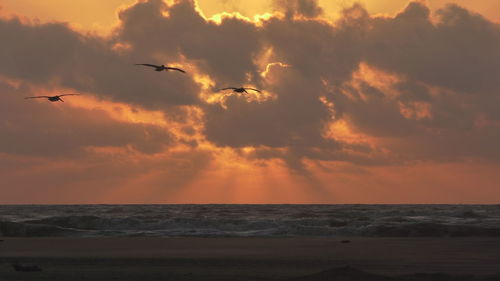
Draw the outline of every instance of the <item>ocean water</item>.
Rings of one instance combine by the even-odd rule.
[[[0,205],[0,236],[11,237],[66,237],[134,236],[185,237],[270,237],[315,236],[340,237],[345,236],[396,237],[425,237],[500,236],[500,205]]]

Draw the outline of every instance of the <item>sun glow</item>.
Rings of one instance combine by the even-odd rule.
[[[394,85],[406,79],[402,76],[386,72],[369,65],[369,64],[363,62],[359,66],[358,71],[354,72],[352,76],[352,80],[350,82],[353,86],[359,90],[361,97],[366,99],[361,89],[360,84],[364,82],[377,89],[389,98],[395,98],[399,96],[401,92],[394,88]]]
[[[124,103],[115,102],[107,100],[98,99],[90,93],[82,93],[82,96],[79,97],[78,101],[72,99],[67,101],[71,106],[91,110],[98,109],[106,112],[114,119],[130,123],[143,124],[149,124],[167,128],[170,124],[166,121],[164,113],[160,111],[153,111],[140,108]]]
[[[344,143],[354,144],[359,143],[370,143],[374,141],[373,139],[359,132],[354,131],[353,129],[345,119],[341,119],[330,123],[325,133],[325,137],[333,139],[340,141]]]
[[[274,13],[267,13],[254,15],[252,18],[247,17],[243,15],[238,12],[223,12],[214,15],[208,18],[204,18],[208,21],[211,21],[215,23],[220,25],[225,19],[230,18],[234,18],[255,24],[257,26],[262,26],[264,22],[277,15]]]

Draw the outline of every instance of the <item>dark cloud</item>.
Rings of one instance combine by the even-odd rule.
[[[263,145],[273,147],[283,147],[300,143],[314,146],[326,142],[321,136],[322,120],[328,119],[329,114],[327,109],[317,97],[321,91],[319,82],[305,80],[297,71],[284,69],[278,74],[278,82],[265,89],[277,94],[277,98],[265,101],[249,101],[246,95],[233,95],[227,98],[224,109],[220,104],[208,105],[204,107],[206,118],[206,136],[220,146],[231,146],[235,147]]]
[[[437,23],[432,22],[429,9],[422,4],[414,2],[410,4],[403,12],[393,18],[379,18],[373,20],[372,29],[368,34],[366,60],[370,63],[391,71],[407,75],[413,79],[460,92],[479,94],[494,95],[500,91],[500,85],[496,79],[500,70],[500,30],[498,25],[489,21],[481,16],[470,12],[456,5],[449,5],[436,13]]]
[[[122,26],[118,31],[117,40],[131,44],[135,52],[145,57],[156,53],[160,53],[173,58],[177,58],[182,55],[197,63],[201,70],[217,80],[220,85],[234,84],[238,85],[247,81],[247,75],[252,75],[255,79],[258,69],[253,62],[260,49],[260,42],[256,26],[251,23],[235,18],[225,18],[220,25],[206,20],[196,11],[193,1],[181,1],[169,7],[159,0],[139,3],[119,14],[122,21]],[[161,11],[168,12],[168,16],[163,15]]]
[[[358,97],[354,99],[337,92],[334,96],[335,103],[338,115],[346,118],[359,130],[371,136],[380,137],[387,137],[406,136],[412,134],[416,134],[416,121],[406,118],[401,114],[398,100],[388,98],[379,90],[363,83],[360,89],[349,88],[347,89],[351,95],[353,94]],[[364,98],[360,98],[362,94]]]
[[[286,18],[292,18],[295,16],[303,16],[307,18],[313,18],[321,15],[323,12],[322,8],[318,6],[317,0],[274,0],[273,5],[279,10],[284,10]]]
[[[273,48],[275,60],[284,62],[291,65],[305,77],[313,79],[325,78],[334,83],[339,83],[349,79],[352,72],[356,70],[362,58],[362,48],[361,41],[366,28],[363,23],[366,12],[356,5],[351,9],[346,10],[344,20],[335,26],[323,21],[318,21],[274,18],[266,22],[262,30],[267,44]]]
[[[141,105],[145,107],[158,109],[174,105],[192,104],[197,102],[198,85],[193,82],[189,77],[175,73],[155,73],[149,69],[133,66],[134,63],[152,62],[152,57],[135,57],[129,53],[120,53],[113,50],[113,43],[105,38],[100,38],[77,33],[64,24],[57,23],[39,24],[26,24],[15,18],[9,20],[0,18],[0,37],[4,39],[0,49],[0,59],[3,63],[0,67],[0,74],[44,85],[58,84],[65,87],[73,88],[79,91],[87,91],[118,100]]]
[[[78,33],[61,23],[27,24],[16,19],[0,20],[0,36],[5,39],[0,47],[1,75],[48,87],[55,85],[88,92],[148,108],[159,109],[181,118],[187,116],[177,112],[180,105],[191,105],[202,111],[205,139],[218,146],[236,148],[255,146],[258,150],[250,157],[261,158],[280,158],[293,168],[299,170],[303,159],[350,162],[369,165],[421,161],[448,161],[474,157],[497,161],[500,153],[499,113],[500,29],[497,24],[455,5],[449,5],[434,14],[422,3],[413,2],[395,17],[373,17],[359,4],[344,10],[341,18],[335,23],[315,19],[323,14],[316,1],[275,1],[287,15],[283,17],[274,17],[258,25],[236,17],[224,17],[220,23],[205,20],[196,10],[193,1],[178,1],[171,5],[159,0],[150,0],[136,3],[120,12],[120,25],[111,36],[104,38]],[[2,112],[5,120],[19,119],[29,132],[14,131],[26,138],[33,136],[43,139],[47,124],[55,124],[53,135],[68,141],[68,151],[75,147],[131,144],[147,153],[158,151],[169,135],[154,128],[120,124],[115,121],[100,123],[96,119],[106,119],[102,112],[78,112],[65,123],[56,124],[59,116],[43,111],[40,120],[23,118],[11,108],[22,108],[18,103]],[[199,98],[200,87],[191,76],[177,73],[158,73],[131,64],[139,62],[169,63],[187,61],[215,81],[216,86],[251,85],[264,89],[269,98],[257,99],[243,95],[229,95],[223,103],[207,103]],[[328,124],[342,119],[359,133],[377,141],[354,143],[325,137]],[[398,80],[381,88],[356,76],[363,62]],[[260,61],[266,52],[268,62],[280,62],[289,66],[272,66],[265,77],[260,75],[264,67]],[[32,153],[10,139],[11,153]],[[84,133],[68,133],[70,123],[79,125]],[[48,151],[56,153],[56,146],[52,145]],[[41,151],[36,145],[29,149]]]
[[[60,157],[72,157],[84,153],[84,149],[90,147],[106,147],[129,148],[148,154],[157,153],[162,151],[173,143],[173,137],[166,129],[150,125],[134,124],[118,121],[110,117],[105,111],[80,109],[66,106],[59,106],[44,99],[44,103],[40,103],[34,100],[25,100],[24,97],[33,95],[29,88],[21,85],[19,89],[14,89],[7,85],[0,82],[0,90],[2,94],[2,102],[0,106],[0,152],[29,156]]]

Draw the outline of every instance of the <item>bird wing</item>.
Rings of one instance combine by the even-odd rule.
[[[40,98],[49,98],[49,96],[34,96],[30,97],[25,97],[25,99]]]
[[[67,96],[78,95],[82,95],[80,94],[61,94],[63,95],[58,95],[58,97]]]
[[[151,67],[155,67],[153,68],[159,67],[159,66],[151,64],[136,64],[134,65],[139,65]]]
[[[218,90],[218,91],[229,90],[229,89],[234,90],[238,88],[233,87],[229,87],[227,88],[223,88]]]
[[[185,73],[187,72],[179,68],[171,67],[166,67],[166,69],[170,70],[174,70],[184,73]]]
[[[259,92],[259,93],[263,93],[259,90],[254,88],[244,88],[247,89]]]

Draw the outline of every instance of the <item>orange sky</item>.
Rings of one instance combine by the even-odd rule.
[[[0,6],[4,9],[3,14],[13,14],[22,15],[33,19],[37,18],[43,21],[58,21],[69,22],[78,28],[102,32],[109,31],[117,22],[116,10],[132,4],[137,0],[109,0],[105,1],[95,0],[78,0],[74,1],[56,0],[47,0],[43,1],[33,0],[3,0]],[[198,5],[207,17],[223,12],[238,12],[248,17],[252,17],[257,14],[262,14],[276,10],[271,1],[265,0],[242,1],[238,0],[197,0]],[[336,19],[340,10],[355,3],[362,3],[371,13],[392,15],[403,9],[409,0],[362,0],[358,1],[350,0],[320,0],[319,3],[327,15]],[[428,0],[424,2],[434,9],[438,9],[449,3],[455,3],[479,13],[495,21],[500,21],[500,2],[495,0]]]
[[[273,46],[248,59],[255,65],[262,77],[257,78],[246,72],[248,87],[260,83],[269,87],[265,94],[242,96],[214,94],[212,88],[222,86],[221,77],[233,77],[231,72],[209,73],[211,55],[220,55],[216,50],[200,55],[187,47],[181,56],[154,50],[147,46],[130,55],[131,47],[123,43],[113,45],[113,52],[135,60],[144,56],[165,60],[175,57],[173,63],[186,69],[191,76],[168,76],[168,83],[182,85],[182,90],[193,91],[201,101],[197,104],[149,93],[143,100],[112,93],[111,87],[99,85],[91,74],[79,73],[65,83],[63,75],[42,79],[0,72],[1,87],[9,94],[9,107],[28,113],[44,114],[48,116],[35,121],[26,120],[14,111],[5,114],[5,127],[27,139],[23,131],[36,126],[47,126],[35,137],[48,145],[54,136],[70,139],[87,138],[83,144],[75,140],[78,152],[52,156],[36,151],[38,146],[26,151],[17,147],[0,152],[0,175],[5,183],[0,185],[1,203],[499,203],[500,193],[496,187],[500,179],[498,158],[485,156],[479,149],[460,155],[452,151],[461,143],[439,146],[426,135],[399,134],[413,123],[416,129],[444,139],[448,136],[466,136],[471,145],[484,142],[470,136],[487,127],[487,134],[496,137],[500,127],[500,121],[489,113],[487,100],[473,101],[464,94],[474,82],[462,84],[442,78],[444,82],[418,74],[419,67],[407,69],[387,60],[379,61],[377,55],[369,62],[362,61],[340,84],[336,79],[344,75],[343,71],[333,72],[333,78],[324,78],[331,73],[325,70],[318,99],[313,101],[304,95],[303,104],[295,105],[286,95],[287,87],[310,89],[309,83],[291,61],[302,62],[295,53],[280,52],[280,44],[266,38]],[[91,32],[108,36],[120,26],[117,11],[135,6],[136,0],[20,0],[2,0],[0,16],[16,15],[47,22],[67,22],[78,32]],[[253,125],[243,116],[250,113],[255,122],[262,122],[258,115],[285,108],[300,111],[309,106],[323,106],[320,113],[311,109],[310,115],[319,114],[322,138],[331,146],[341,142],[343,149],[324,148],[324,143],[306,135],[314,135],[310,122],[300,126],[300,120],[268,125],[269,135],[284,127],[285,143],[243,131],[226,133],[232,129]],[[206,18],[224,12],[237,12],[248,18],[280,10],[268,0],[243,1],[198,0],[197,4]],[[424,2],[434,11],[454,2],[495,22],[500,21],[500,2],[496,0],[429,0]],[[407,6],[408,0],[361,0],[368,13],[393,17]],[[26,105],[12,96],[49,95],[67,91],[84,93],[79,97],[68,97],[67,102],[54,104],[36,100]],[[355,3],[349,0],[341,1],[318,0],[326,18],[336,21],[342,17],[341,11]],[[154,73],[132,67],[122,79],[144,79],[146,85],[165,85]],[[372,113],[383,120],[394,120],[394,115],[382,113],[391,110],[401,119],[398,129],[385,128],[364,113],[374,106],[381,106]],[[472,115],[473,124],[459,124],[449,117],[460,110]],[[453,95],[457,105],[450,110],[446,105],[446,98]],[[414,100],[402,98],[408,91],[413,95],[427,94]],[[73,89],[70,85],[90,85],[88,91]],[[346,55],[331,60],[341,65]],[[319,53],[329,53],[323,49],[306,45]],[[53,129],[49,126],[55,120],[62,125]],[[186,36],[182,39],[197,42],[198,38]],[[292,118],[282,111],[277,118]],[[462,135],[462,127],[473,126]],[[498,101],[498,94],[491,94],[493,101]],[[339,117],[334,116],[342,110],[346,112]],[[144,99],[158,99],[150,104]],[[386,34],[394,34],[398,30],[389,30]],[[329,91],[342,94],[329,96]],[[68,175],[61,180],[58,173]],[[24,125],[15,125],[21,118]],[[15,146],[15,140],[7,145]]]

